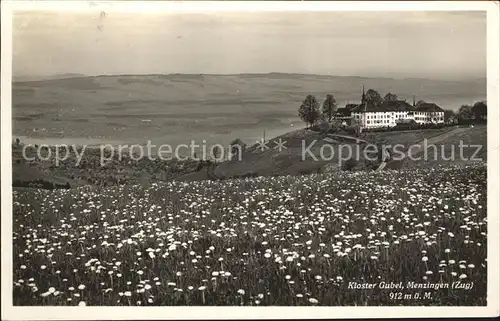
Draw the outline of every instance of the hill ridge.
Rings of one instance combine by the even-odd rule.
[[[108,74],[88,75],[77,73],[67,73],[43,76],[13,76],[13,83],[24,83],[50,81],[54,81],[68,79],[82,79],[89,78],[93,79],[97,78],[126,77],[180,77],[184,76],[189,77],[197,76],[222,77],[264,77],[268,76],[273,77],[304,78],[311,77],[322,79],[342,79],[373,80],[393,80],[426,81],[453,82],[460,83],[474,81],[486,81],[486,78],[478,78],[458,80],[446,79],[441,79],[414,77],[384,77],[349,75],[337,75],[306,73],[267,72],[267,73],[188,73],[145,73],[131,74],[127,73],[121,74]]]

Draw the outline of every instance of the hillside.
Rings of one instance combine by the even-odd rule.
[[[336,171],[342,168],[348,155],[349,146],[355,158],[356,152],[359,156],[351,170],[371,170],[377,168],[379,161],[366,161],[364,152],[365,143],[357,144],[354,137],[348,138],[305,130],[296,130],[273,138],[265,144],[268,148],[262,150],[258,144],[251,145],[242,151],[241,160],[234,159],[216,164],[204,163],[192,160],[182,161],[153,161],[146,159],[131,161],[126,158],[121,160],[115,159],[104,167],[99,166],[99,150],[87,150],[81,166],[75,166],[75,159],[70,158],[58,166],[51,162],[35,162],[27,163],[22,159],[19,148],[13,148],[13,179],[18,186],[25,186],[34,181],[39,180],[59,185],[114,185],[118,183],[149,184],[153,182],[177,180],[182,181],[198,181],[263,176],[263,177],[289,175],[295,176],[307,174]],[[477,126],[473,128],[461,127],[453,127],[431,130],[421,130],[398,132],[368,133],[362,139],[379,146],[403,146],[406,151],[411,144],[421,144],[424,139],[428,139],[430,143],[436,145],[439,150],[444,149],[444,154],[439,152],[438,157],[450,157],[452,148],[456,150],[456,160],[446,161],[442,159],[417,160],[407,159],[389,162],[387,169],[427,167],[445,163],[463,164],[469,161],[459,159],[459,147],[460,141],[467,145],[482,145],[480,152],[474,156],[476,148],[464,148],[464,156],[468,158],[475,156],[487,160],[486,141],[486,126]],[[287,149],[278,150],[277,145],[281,141]],[[423,154],[417,150],[413,151],[416,157]],[[339,160],[341,152],[344,160]]]
[[[353,157],[358,154],[356,169],[365,170],[370,162],[364,159],[372,155],[363,153],[365,144],[357,144],[350,140],[303,130],[298,130],[271,139],[267,146],[274,147],[280,140],[287,143],[287,149],[280,152],[273,148],[261,151],[258,145],[254,145],[243,152],[241,161],[235,160],[220,164],[214,172],[220,178],[255,176],[296,175],[315,173],[340,167],[350,155],[347,146],[351,148]],[[411,145],[423,146],[424,140],[428,140],[428,145],[432,144],[436,146],[438,154],[427,160],[423,160],[423,152],[413,153],[413,157],[421,156],[421,160],[406,159],[390,162],[388,166],[393,169],[404,167],[413,167],[432,166],[445,163],[465,163],[469,161],[459,159],[459,145],[461,140],[464,145],[479,145],[483,146],[478,155],[474,155],[476,148],[468,146],[463,148],[463,157],[469,159],[473,156],[480,157],[486,162],[487,157],[486,126],[477,126],[473,128],[458,128],[454,127],[396,132],[385,132],[369,133],[362,135],[363,140],[380,147],[385,146],[391,150],[407,151]],[[456,159],[449,161],[442,159],[452,156],[452,149],[456,150]],[[324,159],[320,158],[322,146]],[[331,145],[333,149],[323,147],[325,145]],[[313,148],[306,148],[314,142]],[[330,158],[332,149],[335,155]],[[305,148],[311,152],[303,153]],[[339,160],[342,154],[343,160]]]

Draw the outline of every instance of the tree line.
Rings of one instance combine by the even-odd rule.
[[[445,120],[448,113],[448,117],[456,117],[459,123],[486,123],[487,117],[487,105],[486,101],[481,101],[474,103],[474,105],[462,105],[459,109],[457,113],[451,110],[446,110],[445,113]]]

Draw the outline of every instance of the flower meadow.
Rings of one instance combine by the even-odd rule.
[[[486,305],[487,256],[486,164],[469,164],[464,166],[455,165],[376,172],[336,172],[297,176],[263,177],[217,181],[179,182],[175,181],[147,185],[125,185],[113,187],[83,187],[67,190],[13,189],[13,299],[15,305],[86,306],[240,305],[251,306],[280,305],[284,306],[415,305]],[[432,297],[425,300],[396,300],[389,289],[348,289],[348,283],[410,282],[450,284],[457,281],[473,283],[469,290],[448,288],[430,289]],[[396,290],[411,294],[417,290]]]

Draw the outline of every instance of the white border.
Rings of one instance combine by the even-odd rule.
[[[45,320],[140,319],[280,319],[334,318],[419,317],[459,317],[499,316],[499,243],[499,189],[497,184],[500,180],[499,161],[500,142],[499,83],[499,3],[482,1],[466,2],[399,2],[388,1],[372,2],[243,2],[152,2],[68,1],[22,1],[2,0],[1,5],[1,144],[1,197],[2,247],[1,251],[2,277],[2,319],[11,320]],[[467,11],[476,10],[487,11],[487,71],[488,83],[487,88],[488,116],[488,270],[487,307],[286,307],[94,307],[79,308],[65,307],[12,307],[12,196],[11,136],[12,22],[12,12],[16,10],[35,10],[82,11],[93,12],[105,10],[128,12],[196,12],[263,11],[415,11]]]

